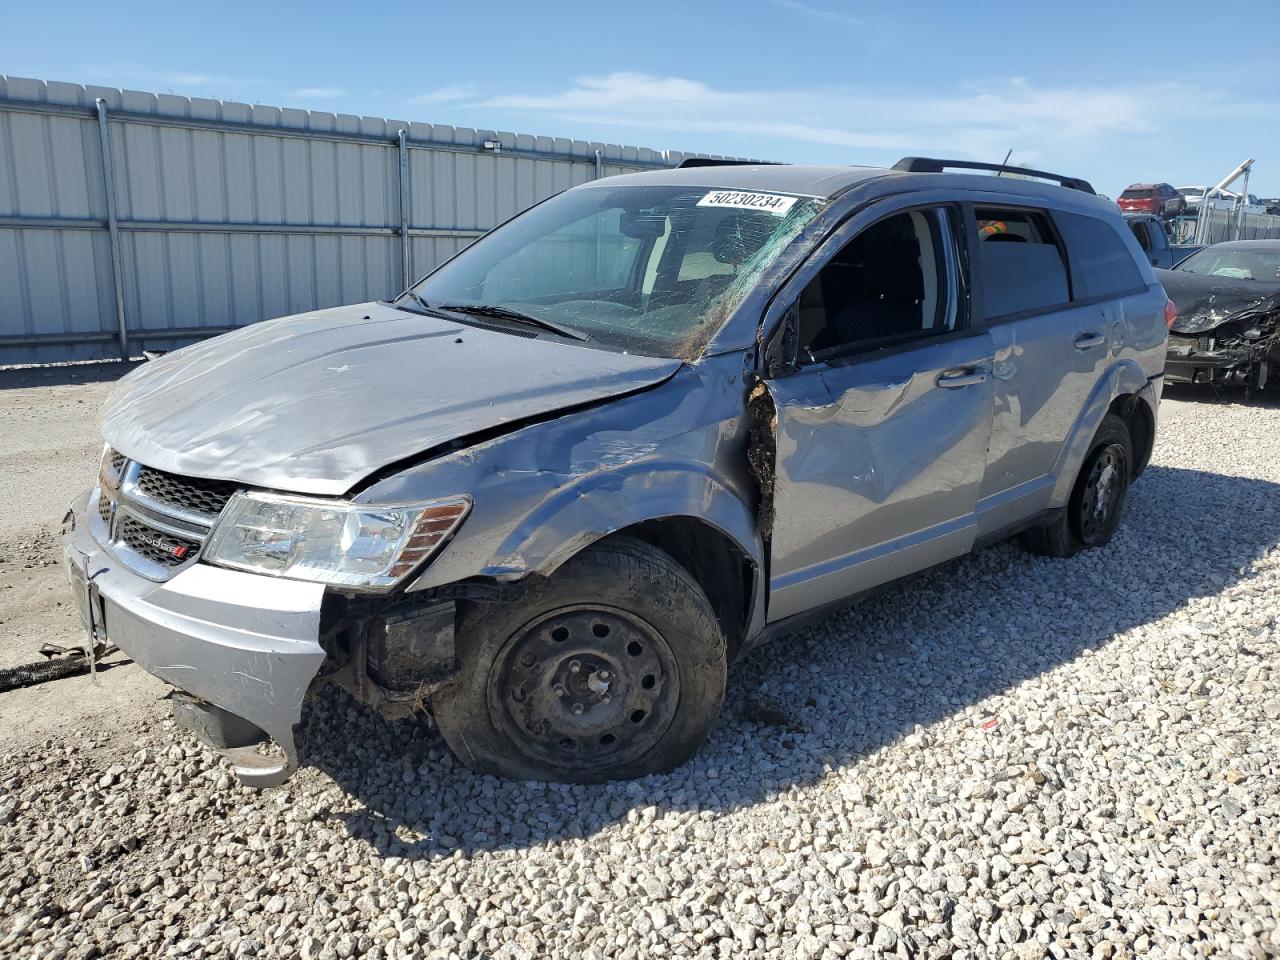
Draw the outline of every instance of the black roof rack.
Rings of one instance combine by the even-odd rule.
[[[1091,194],[1096,194],[1090,183],[1082,179],[1055,174],[1024,167],[974,161],[948,160],[920,157],[905,157],[893,165],[892,170],[904,172],[942,172],[946,169],[967,169],[991,171],[1054,181],[1067,188]]]
[[[676,169],[682,169],[719,166],[757,165],[781,165],[776,162],[748,160],[726,159],[720,159],[705,157],[689,157],[677,164]]]

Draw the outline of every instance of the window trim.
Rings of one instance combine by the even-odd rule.
[[[977,209],[1004,209],[1042,214],[1048,224],[1048,231],[1062,261],[1067,283],[1067,300],[1060,303],[996,316],[986,316],[986,294],[982,266],[981,242],[974,240],[975,253],[974,266],[971,270],[975,287],[978,291],[977,304],[981,309],[982,323],[988,326],[997,326],[1020,320],[1069,309],[1082,302],[1074,299],[1075,287],[1071,257],[1059,228],[1053,217],[1053,209],[1014,201],[1005,203],[985,199],[980,201],[965,201],[971,226],[968,236],[977,238]]]

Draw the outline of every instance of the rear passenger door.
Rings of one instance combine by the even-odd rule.
[[[994,203],[972,207],[977,244],[978,304],[993,340],[993,422],[988,464],[977,509],[980,537],[992,535],[1048,509],[1067,439],[1118,345],[1118,308],[1112,294],[1118,284],[1145,289],[1131,255],[1109,223],[1088,216]]]
[[[980,537],[991,535],[1047,508],[1055,481],[1054,472],[1059,453],[1095,381],[1107,349],[1102,313],[1097,306],[1072,304],[1066,250],[1047,209],[999,204],[972,207],[978,280],[976,299],[993,341],[993,420],[988,462],[977,509]]]
[[[850,595],[967,552],[974,540],[974,509],[984,472],[991,417],[990,340],[970,323],[960,257],[962,214],[958,205],[918,205],[893,211],[885,203],[841,228],[781,292],[770,315],[784,315],[789,336],[774,339],[790,343],[784,371],[772,370],[766,384],[776,408],[776,448],[768,619],[775,621]]]

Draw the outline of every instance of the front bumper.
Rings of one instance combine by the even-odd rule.
[[[1198,334],[1188,334],[1175,331],[1170,333],[1166,361],[1166,374],[1171,382],[1188,383],[1236,384],[1260,388],[1266,386],[1273,366],[1280,360],[1280,335],[1274,328],[1274,324],[1250,323],[1264,334],[1249,340],[1240,336],[1235,328],[1244,325],[1242,320]]]
[[[1169,382],[1180,383],[1238,384],[1260,388],[1266,385],[1270,365],[1266,348],[1236,348],[1201,352],[1183,352],[1175,354],[1171,351],[1166,359],[1165,375]]]
[[[283,759],[266,757],[251,751],[228,751],[239,777],[246,785],[264,787],[280,783],[297,768],[298,758],[293,726],[299,722],[302,702],[326,655],[318,640],[324,586],[223,569],[197,562],[160,583],[134,573],[102,549],[99,539],[105,537],[105,526],[89,505],[90,493],[84,493],[72,505],[73,524],[62,540],[69,576],[88,629],[109,640],[144,669],[191,696],[250,722],[281,748]]]

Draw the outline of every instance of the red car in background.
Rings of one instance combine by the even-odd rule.
[[[1124,213],[1149,213],[1165,219],[1179,215],[1186,210],[1186,199],[1169,183],[1139,183],[1128,186],[1117,200],[1117,204]]]

